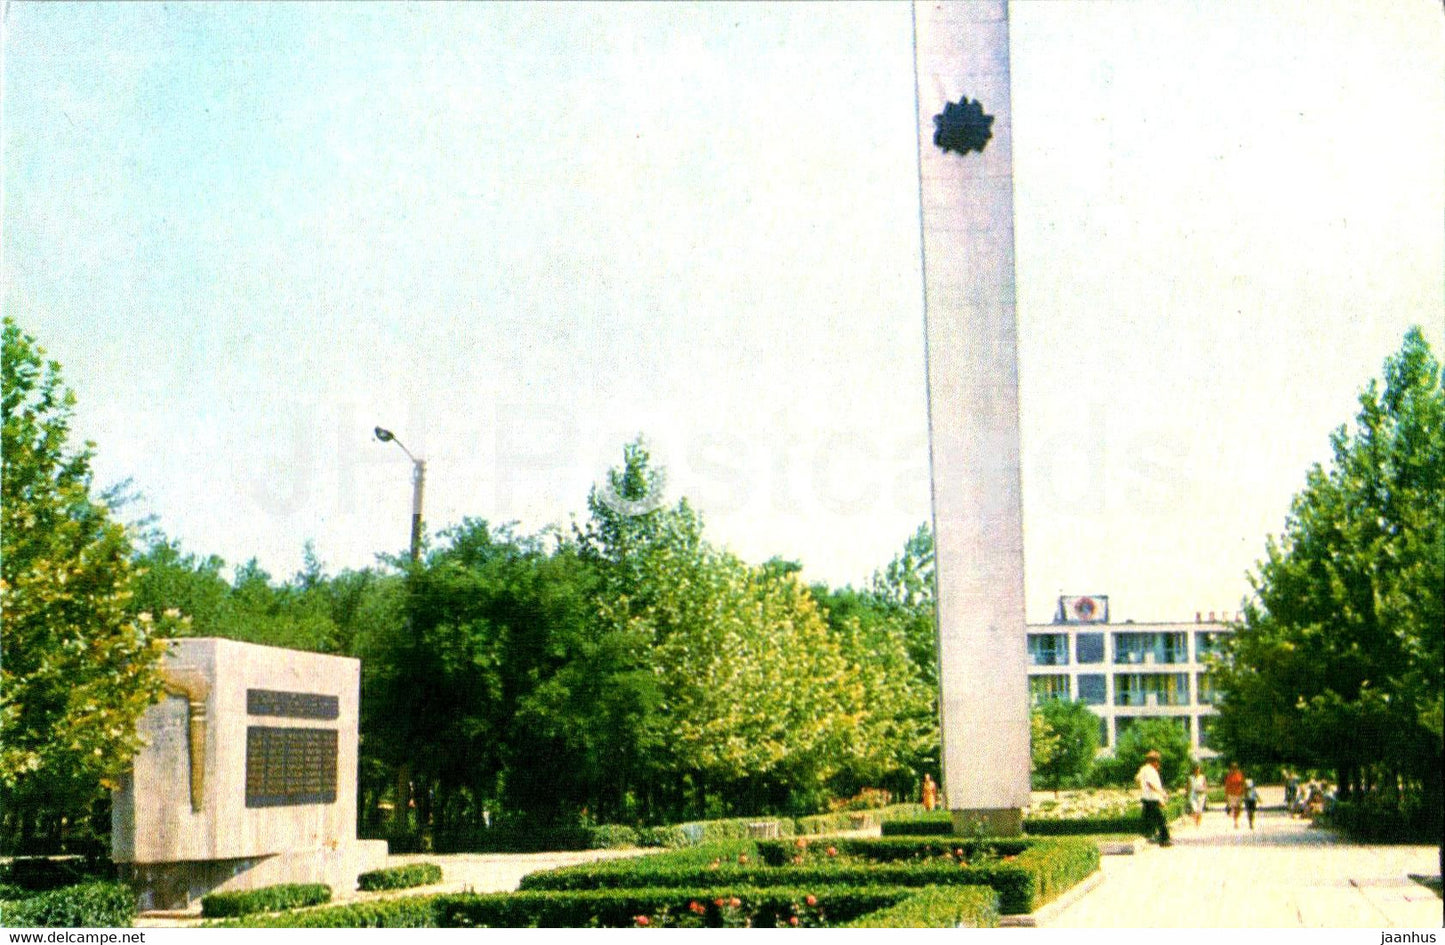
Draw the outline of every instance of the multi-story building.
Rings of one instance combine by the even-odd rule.
[[[1101,747],[1110,752],[1120,736],[1140,718],[1171,718],[1185,731],[1198,756],[1214,756],[1209,741],[1213,693],[1204,659],[1230,629],[1223,616],[1197,614],[1194,623],[1109,623],[1107,595],[1061,597],[1054,623],[1028,625],[1029,693],[1035,703],[1050,699],[1083,700],[1099,718]]]

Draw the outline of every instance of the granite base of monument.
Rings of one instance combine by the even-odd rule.
[[[1022,835],[1023,829],[1022,811],[1016,808],[1003,809],[961,810],[950,811],[954,834],[960,836],[1018,837]]]
[[[354,890],[358,873],[383,866],[388,851],[384,841],[360,841],[355,836],[359,670],[358,660],[207,638],[173,640],[161,669],[168,697],[145,713],[138,726],[145,744],[113,798],[112,855],[123,877],[133,885],[140,910],[186,910],[209,892],[250,889],[281,883],[324,883],[342,896]]]

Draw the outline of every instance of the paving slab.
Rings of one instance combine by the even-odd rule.
[[[1373,845],[1350,843],[1306,820],[1288,816],[1277,788],[1264,794],[1265,807],[1257,816],[1254,831],[1241,816],[1238,829],[1221,809],[1208,810],[1198,828],[1186,817],[1170,825],[1174,843],[1168,849],[1146,844],[1136,856],[1108,856],[1102,862],[1104,881],[1086,895],[1048,917],[1042,926],[1064,928],[1439,928],[1445,919],[1439,895],[1409,878],[1411,874],[1438,875],[1439,848],[1425,845]]]

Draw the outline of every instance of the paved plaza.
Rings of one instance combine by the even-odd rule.
[[[1166,849],[1140,843],[1138,854],[1102,858],[1103,881],[1065,906],[1045,909],[1038,924],[1052,928],[1439,928],[1445,920],[1440,897],[1410,876],[1439,876],[1437,847],[1350,844],[1304,820],[1290,818],[1282,809],[1282,788],[1266,788],[1261,791],[1265,808],[1257,815],[1255,831],[1248,830],[1243,817],[1237,831],[1220,807],[1210,809],[1199,828],[1188,817],[1171,824],[1174,845]],[[442,884],[399,892],[353,894],[355,899],[440,892],[516,890],[523,875],[538,870],[622,856],[642,855],[656,850],[622,850],[511,854],[399,855],[388,858],[388,866],[435,861],[446,871]],[[192,924],[195,917],[151,915],[136,922],[141,927]]]
[[[1439,928],[1442,923],[1442,901],[1434,892],[1411,879],[1410,875],[1438,876],[1440,851],[1434,847],[1349,844],[1306,820],[1290,818],[1283,809],[1282,788],[1262,789],[1264,808],[1257,816],[1255,831],[1248,830],[1243,816],[1237,831],[1221,807],[1211,807],[1198,828],[1189,817],[1172,823],[1173,845],[1167,849],[1142,844],[1138,855],[1103,857],[1104,882],[1043,922],[1046,927],[1069,928],[1157,927],[1162,928]]]

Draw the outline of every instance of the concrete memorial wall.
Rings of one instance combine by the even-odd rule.
[[[360,662],[352,659],[209,638],[173,640],[162,667],[168,697],[145,713],[138,726],[146,743],[113,799],[112,856],[136,889],[141,910],[185,909],[208,892],[250,889],[283,882],[321,882],[340,893],[353,891],[358,873],[385,865],[386,842],[356,840],[357,748]]]

